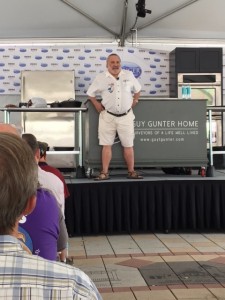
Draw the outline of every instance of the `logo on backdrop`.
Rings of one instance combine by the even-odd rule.
[[[142,70],[140,66],[135,63],[131,62],[123,62],[123,60],[121,64],[122,68],[122,69],[127,70],[128,70],[132,71],[135,77],[136,78],[140,77],[140,76],[142,72]]]

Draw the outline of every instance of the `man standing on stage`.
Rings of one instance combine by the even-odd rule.
[[[134,132],[134,116],[132,108],[137,105],[140,94],[141,86],[131,71],[121,69],[121,58],[116,54],[110,54],[107,59],[106,66],[108,71],[98,74],[86,93],[99,114],[99,124],[98,128],[99,144],[102,145],[102,169],[99,175],[94,180],[104,180],[109,179],[109,166],[112,156],[112,146],[117,133],[118,134],[123,150],[124,157],[128,170],[128,174],[127,178],[132,179],[142,179],[143,177],[138,174],[134,169],[134,152],[133,148]],[[96,97],[99,94],[102,98],[102,102],[98,101]]]

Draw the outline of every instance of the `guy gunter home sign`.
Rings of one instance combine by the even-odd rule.
[[[134,123],[135,131],[134,147],[135,155],[135,167],[172,167],[176,166],[185,167],[199,167],[207,165],[207,149],[206,126],[206,100],[176,100],[168,99],[140,99],[139,103],[134,109],[135,119]],[[87,166],[95,168],[101,166],[101,148],[98,144],[97,128],[98,124],[98,115],[90,104],[89,106],[86,119],[85,142],[85,162]],[[111,163],[111,167],[126,168],[123,157],[122,149],[119,138],[116,137],[113,147],[113,154]]]
[[[135,127],[135,155],[136,161],[140,162],[139,166],[145,166],[146,164],[149,166],[201,166],[207,164],[206,119],[206,102],[201,100],[143,100],[135,109],[136,118],[134,123]]]

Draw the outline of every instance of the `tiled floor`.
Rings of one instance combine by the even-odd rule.
[[[225,300],[225,234],[219,233],[209,233],[207,234],[140,234],[134,235],[74,237],[69,239],[69,255],[73,264],[81,269],[89,275],[93,280],[101,293],[104,300],[174,300],[178,299],[187,300],[189,299],[194,300],[202,299],[211,300],[216,299]]]

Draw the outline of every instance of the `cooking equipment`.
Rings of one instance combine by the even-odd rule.
[[[81,107],[82,102],[80,101],[79,101],[72,99],[67,99],[69,100],[65,100],[61,102],[60,103],[60,107],[68,107],[66,108],[71,107]]]
[[[221,74],[219,73],[180,73],[177,75],[178,89],[178,97],[182,99],[182,87],[187,87],[187,86],[191,88],[191,98],[194,99],[207,99],[207,106],[220,106],[222,103],[222,97],[221,78]]]
[[[222,82],[221,73],[177,73],[178,91],[178,98],[182,99],[182,91],[184,87],[189,87],[191,91],[190,96],[191,99],[207,99],[207,106],[222,106]],[[213,141],[212,139],[213,146],[221,146],[223,143],[223,114],[220,112],[213,112],[212,116],[213,132]],[[209,131],[209,122],[207,119],[207,134]]]
[[[57,146],[52,148],[56,151],[70,151],[74,150],[74,147],[59,147]]]
[[[79,121],[81,117],[79,111],[78,113],[66,111],[68,109],[70,110],[75,107],[69,108],[63,108],[59,105],[62,101],[70,99],[76,99],[75,94],[75,75],[74,70],[50,71],[43,70],[41,71],[25,71],[21,72],[21,79],[22,83],[21,90],[21,102],[26,102],[33,97],[38,96],[46,99],[50,111],[43,112],[22,112],[23,127],[25,132],[30,132],[36,136],[40,141],[47,141],[49,145],[61,146],[66,145],[72,146],[81,149],[79,137],[80,123]],[[80,153],[78,157],[75,153],[66,153],[66,151],[59,151],[49,151],[48,160],[51,165],[58,168],[66,168],[74,170],[77,164],[82,165],[81,161],[82,157]],[[57,111],[51,111],[52,110],[59,110]]]
[[[50,107],[55,108],[56,108],[60,107],[60,103],[57,101],[58,102],[54,102],[50,104]]]
[[[55,108],[59,107],[64,108],[68,108],[81,107],[82,103],[82,102],[77,100],[71,99],[67,99],[69,100],[65,100],[61,102],[59,102],[57,101],[50,104],[50,106]]]

